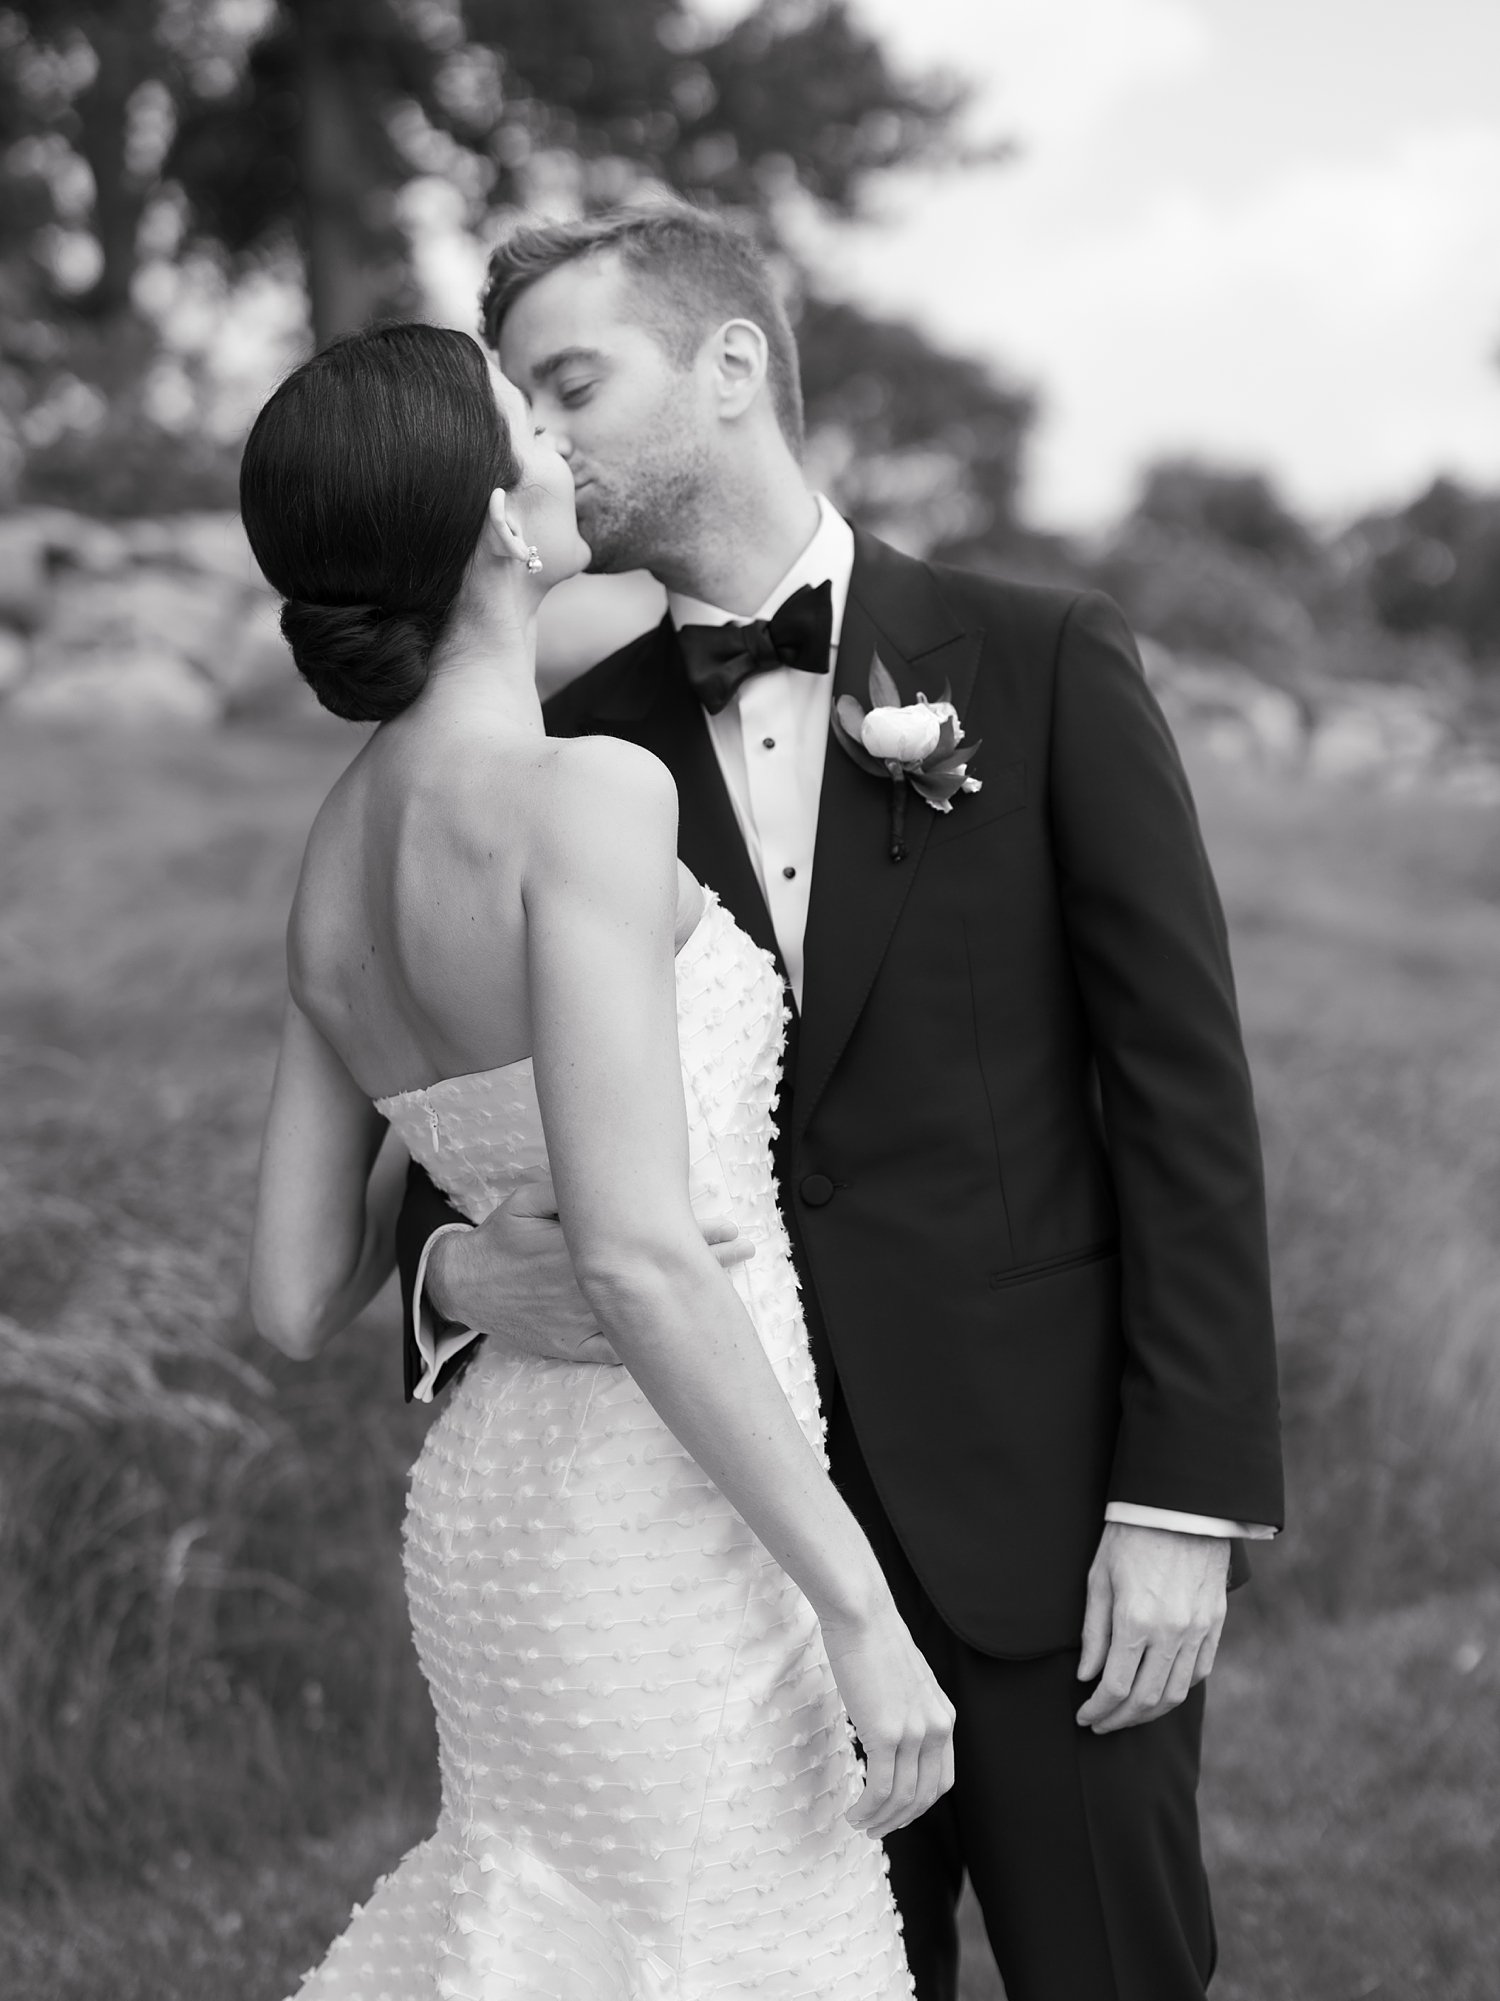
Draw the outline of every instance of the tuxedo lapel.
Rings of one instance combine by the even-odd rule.
[[[804,955],[803,1001],[793,1102],[796,1129],[805,1127],[865,1004],[919,870],[937,814],[908,790],[905,821],[906,860],[890,860],[892,788],[864,770],[831,738],[826,750]],[[839,646],[833,696],[851,695],[868,708],[870,664],[876,651],[908,703],[921,691],[936,701],[948,687],[962,720],[971,693],[983,635],[958,627],[928,568],[856,530],[856,558]]]
[[[596,710],[598,720],[660,757],[676,779],[679,799],[679,855],[694,875],[714,890],[741,928],[774,956],[785,978],[769,910],[739,829],[699,701],[687,683],[671,619],[664,619],[656,634],[657,644],[636,673]]]

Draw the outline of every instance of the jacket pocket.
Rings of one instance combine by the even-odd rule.
[[[1019,810],[1026,802],[1026,765],[1024,760],[1018,760],[991,770],[976,770],[974,776],[982,782],[978,794],[956,794],[948,814],[940,816],[940,823],[934,830],[931,844],[935,845],[961,839]],[[979,763],[986,762],[982,751]]]
[[[1104,1262],[1118,1255],[1118,1244],[1113,1240],[1024,1265],[990,1273],[988,1282],[991,1290],[999,1290],[1049,1277],[1081,1267]]]

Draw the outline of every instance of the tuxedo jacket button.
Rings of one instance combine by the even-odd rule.
[[[834,1184],[830,1178],[820,1173],[813,1173],[804,1177],[799,1184],[799,1194],[804,1204],[811,1207],[822,1207],[830,1201],[834,1192]]]

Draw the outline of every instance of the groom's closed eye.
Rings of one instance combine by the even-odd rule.
[[[560,401],[567,402],[574,391],[591,389],[597,381],[601,356],[597,349],[575,346],[560,350],[539,360],[530,370],[532,394],[537,394],[550,386]]]

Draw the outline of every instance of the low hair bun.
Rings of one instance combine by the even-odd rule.
[[[282,607],[280,624],[297,667],[322,706],[347,721],[384,722],[403,712],[421,693],[428,675],[433,639],[426,620],[417,614],[387,611],[373,605],[331,605],[288,599]]]
[[[323,706],[344,719],[379,723],[397,716],[417,698],[465,589],[496,487],[511,492],[521,479],[521,465],[498,407],[485,354],[470,335],[417,323],[397,323],[337,339],[291,373],[261,409],[247,439],[240,467],[241,512],[252,553],[282,602],[281,627],[299,670]]]

